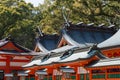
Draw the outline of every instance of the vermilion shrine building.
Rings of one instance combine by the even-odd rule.
[[[21,79],[25,76],[29,77],[29,76],[26,71],[21,67],[26,64],[30,61],[33,56],[34,55],[38,55],[34,53],[33,55],[33,51],[32,51],[28,49],[23,47],[16,43],[8,37],[9,38],[6,38],[2,40],[0,40],[0,80],[21,80],[19,79],[23,80]]]
[[[36,52],[30,50],[19,45],[9,38],[6,38],[0,41],[0,80],[119,80],[120,78],[120,68],[119,64],[120,58],[119,59],[120,53],[119,45],[120,41],[120,30],[117,31],[115,28],[111,27],[106,27],[103,25],[95,26],[92,24],[83,24],[85,23],[73,24],[71,22],[69,27],[65,23],[65,27],[61,30],[61,34],[60,35],[54,34],[42,34],[37,38],[36,39],[36,45],[35,50]]]
[[[116,34],[116,29],[115,29],[112,27],[104,27],[104,25],[95,26],[91,24],[88,24],[80,23],[78,24],[70,24],[70,26],[65,26],[65,28],[61,31],[61,35],[60,36],[56,35],[43,35],[38,37],[36,46],[35,50],[38,51],[42,51],[43,54],[44,52],[44,56],[40,55],[36,57],[33,58],[31,62],[26,65],[22,66],[26,69],[24,70],[30,70],[29,74],[35,75],[35,80],[81,80],[115,80],[115,79],[119,80],[119,67],[112,67],[113,65],[117,66],[120,64],[109,64],[111,63],[109,62],[114,62],[114,59],[111,59],[111,58],[120,56],[119,51],[119,47],[118,42],[120,41],[119,30]],[[115,74],[118,70],[117,77],[113,75]],[[120,60],[118,59],[117,59],[118,61]],[[116,37],[114,36],[117,35]],[[102,68],[103,66],[103,70]]]

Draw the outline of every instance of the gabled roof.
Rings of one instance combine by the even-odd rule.
[[[113,47],[120,46],[120,28],[113,36],[103,42],[99,44],[98,43],[98,48],[106,48]]]
[[[23,66],[24,67],[30,67],[36,65],[40,65],[41,61],[41,60],[44,56],[49,54],[53,55],[57,55],[59,59],[60,56],[57,54],[61,53],[60,54],[64,53],[64,52],[74,48],[76,48],[76,46],[71,46],[73,45],[69,46],[71,45],[67,45],[62,47],[46,52],[42,54],[46,54],[43,56],[41,56],[41,53],[39,56],[35,56],[33,60],[34,61],[32,61],[29,63]],[[55,61],[57,58],[54,60]],[[50,62],[51,62],[51,61],[50,60]]]
[[[59,38],[53,37],[55,36],[50,37],[46,35],[47,36],[40,36],[40,37],[37,44],[39,44],[40,49],[44,51],[43,52],[49,53],[49,54],[53,56],[49,56],[51,57],[43,61],[41,60],[42,58],[40,57],[39,59],[39,56],[35,57],[35,59],[29,63],[30,64],[24,66],[24,67],[28,67],[36,65],[40,66],[52,64],[57,63],[63,63],[76,61],[81,60],[85,60],[90,58],[94,56],[98,56],[100,58],[107,58],[101,54],[95,51],[98,51],[96,50],[92,51],[94,52],[89,52],[89,50],[84,51],[84,49],[88,49],[94,45],[95,44],[97,44],[107,39],[113,35],[116,31],[115,29],[103,27],[97,27],[89,25],[84,24],[80,24],[76,25],[71,24],[71,26],[67,27],[62,30],[62,34],[63,38],[70,44],[68,44],[65,46],[58,48],[57,47],[57,43],[59,42]],[[82,50],[80,51],[75,53],[69,56],[64,58],[65,59],[61,59],[61,57],[62,53],[63,53],[71,49],[72,49],[75,48]],[[53,47],[50,46],[53,45]],[[60,53],[59,55],[57,54]],[[48,44],[49,43],[51,44]]]
[[[32,52],[32,50],[28,49],[16,43],[14,41],[8,37],[8,38],[4,38],[4,39],[0,40],[0,50],[1,52],[10,52],[10,53],[29,53]],[[13,45],[10,47],[8,46]],[[15,48],[11,47],[14,46]],[[9,44],[11,44],[9,45]],[[8,47],[9,47],[9,48]],[[10,49],[9,49],[10,48]]]
[[[36,39],[36,45],[42,52],[46,52],[57,48],[60,37],[58,35],[54,34],[55,35],[46,35],[40,36],[40,37]]]
[[[87,50],[87,51],[80,52],[71,54],[71,55],[63,59],[63,58],[60,57],[63,56],[62,54],[58,56],[52,56],[52,53],[51,56],[47,55],[50,57],[46,57],[47,59],[43,61],[41,60],[43,59],[34,60],[26,65],[22,66],[25,67],[30,67],[36,65],[37,66],[41,66],[48,65],[56,63],[66,63],[76,61],[85,60],[90,58],[94,56],[96,56],[100,58],[106,58],[106,57],[96,50],[89,50],[91,51]]]
[[[111,37],[116,31],[115,29],[104,27],[96,27],[92,25],[88,25],[83,23],[82,24],[78,24],[76,25],[72,24],[71,23],[69,27],[66,27],[62,30],[63,36],[69,44],[73,45],[77,45],[81,48],[89,47],[93,45],[93,44],[97,44],[102,42],[107,39]]]

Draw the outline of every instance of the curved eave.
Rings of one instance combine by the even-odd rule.
[[[55,34],[56,35],[48,35],[40,36],[40,37],[36,39],[36,46],[41,50],[39,51],[45,52],[53,50],[57,48],[61,38],[62,38],[62,37]]]
[[[32,67],[36,65],[40,65],[38,64],[41,63],[41,60],[35,60],[33,61],[32,61],[27,64],[22,66],[24,68]]]
[[[59,57],[55,57],[53,58],[49,58],[49,59],[45,61],[40,63],[38,66],[43,66],[52,64],[54,61],[57,61],[61,58]]]
[[[61,54],[64,53],[64,52],[69,50],[75,48],[77,49],[77,47],[76,46],[68,45],[47,52],[41,52],[40,54],[44,54],[47,55],[49,52],[51,55],[56,55],[61,53]],[[42,55],[36,56],[36,58],[39,58],[39,56],[41,56]],[[42,56],[42,57],[44,57]]]
[[[62,33],[64,38],[68,43],[72,45],[79,46],[81,48],[85,48],[86,46],[82,44],[80,44],[73,40],[67,33],[63,28]]]
[[[64,59],[56,62],[54,63],[66,63],[78,61],[87,60],[95,56],[96,56],[100,59],[104,59],[107,58],[107,57],[100,53],[97,53],[95,52],[91,54],[87,54],[90,52],[88,51],[84,52],[76,53],[67,58]]]
[[[101,43],[96,46],[101,49],[106,48],[108,48],[116,46],[120,46],[120,28],[113,36]]]
[[[36,44],[40,50],[40,51],[45,52],[49,51],[37,40],[37,43]]]
[[[0,47],[1,47],[7,44],[9,41],[0,41]]]
[[[39,55],[34,53],[35,52],[31,53],[21,53],[23,52],[16,53],[12,52],[0,51],[0,54],[3,55],[8,55],[21,56],[34,56]]]
[[[95,56],[96,56],[100,59],[103,58],[101,59],[107,58],[105,56],[100,53],[92,52],[94,53],[89,54],[88,55],[89,51],[84,51],[86,52],[75,53],[68,57],[62,60],[60,57],[61,56],[55,57],[49,58],[49,59],[43,62],[38,62],[40,63],[35,65],[38,66],[43,66],[55,64],[60,63],[66,63],[78,61],[87,60]]]
[[[76,46],[72,46],[72,45],[66,45],[66,46],[61,47],[57,49],[52,50],[45,53],[43,52],[39,54],[39,56],[36,56],[36,59],[38,57],[39,58],[39,56],[41,57],[41,54],[43,54],[43,56],[45,56],[44,54],[51,53],[53,55],[58,53],[63,53],[65,51],[69,50],[70,49],[76,48]],[[41,62],[41,59],[33,60],[33,61],[31,61],[31,62],[25,65],[23,67],[33,67],[33,66],[37,66],[40,65]],[[49,62],[47,64],[49,63],[49,64],[51,64],[51,62]],[[56,61],[56,59],[55,60],[52,60],[52,61]],[[49,61],[51,61],[50,59]],[[46,61],[44,62],[45,63]],[[50,58],[51,59],[51,58]],[[48,60],[47,60],[48,61]],[[42,63],[43,64],[43,63]]]

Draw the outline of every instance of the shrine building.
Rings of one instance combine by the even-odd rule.
[[[24,76],[30,77],[28,74],[29,71],[26,71],[21,67],[26,64],[30,61],[33,56],[37,55],[39,55],[33,52],[33,51],[26,48],[22,46],[21,46],[15,42],[9,37],[8,37],[6,38],[5,38],[1,40],[0,41],[0,80],[23,80]]]
[[[35,80],[95,80],[114,80],[110,78],[111,79],[106,78],[106,75],[101,75],[101,73],[102,71],[107,74],[106,72],[106,68],[101,71],[100,70],[99,69],[102,67],[99,65],[100,63],[105,61],[107,63],[107,60],[109,63],[109,59],[112,61],[114,57],[119,57],[119,48],[117,44],[116,46],[118,39],[119,41],[119,35],[117,39],[113,38],[119,31],[116,33],[117,30],[113,27],[107,27],[103,25],[95,26],[92,24],[86,24],[82,23],[74,24],[70,23],[70,26],[67,26],[66,23],[64,27],[61,31],[61,35],[57,35],[55,34],[51,35],[43,34],[39,36],[36,40],[36,44],[35,51],[40,51],[40,52],[45,55],[40,55],[33,58],[32,61],[27,64],[23,66],[22,66],[25,70],[29,70],[31,72],[27,73],[30,75],[34,75]],[[94,72],[99,74],[98,75],[97,77],[96,73],[94,77]],[[97,73],[97,71],[96,67],[98,67],[98,71]],[[114,40],[108,40],[112,38]],[[105,67],[107,64],[104,64]],[[99,71],[101,72],[99,73],[98,73]],[[112,69],[111,65],[110,66]]]

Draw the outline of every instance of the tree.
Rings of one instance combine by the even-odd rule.
[[[100,23],[104,23],[107,25],[113,24],[119,27],[120,25],[119,20],[120,22],[120,1],[118,0],[95,0],[45,0],[44,3],[45,4],[41,4],[37,7],[34,7],[32,4],[28,3],[28,4],[23,1],[25,0],[0,0],[0,39],[1,39],[10,34],[14,39],[14,40],[20,44],[29,48],[33,49],[33,46],[35,35],[36,26],[40,26],[43,32],[48,34],[49,33],[59,33],[59,32],[63,25],[65,21],[63,17],[63,13],[69,21],[71,21],[75,24],[79,22],[90,23],[95,23],[95,25],[102,24]]]
[[[33,48],[33,43],[35,36],[35,29],[34,31],[35,25],[34,27],[35,23],[35,19],[33,18],[35,15],[35,13],[33,13],[34,9],[35,8],[31,5],[33,4],[28,3],[30,4],[25,3],[23,0],[0,0],[1,4],[0,2],[0,12],[1,10],[0,14],[1,18],[0,16],[0,37],[1,39],[10,34],[13,37],[14,41],[18,42],[20,44],[29,48]]]
[[[118,0],[114,1],[104,0],[46,0],[50,2],[46,3],[43,3],[45,4],[38,6],[40,7],[44,7],[46,8],[41,8],[41,11],[44,16],[43,17],[41,24],[44,26],[48,25],[46,26],[52,26],[53,30],[54,28],[57,33],[59,29],[60,30],[61,27],[64,22],[65,22],[63,18],[61,9],[64,8],[66,13],[65,14],[68,20],[72,21],[74,23],[80,22],[91,23],[95,23],[97,25],[103,23],[107,25],[113,24],[117,26],[119,26],[120,14],[119,15],[120,5],[119,6],[120,1]]]

